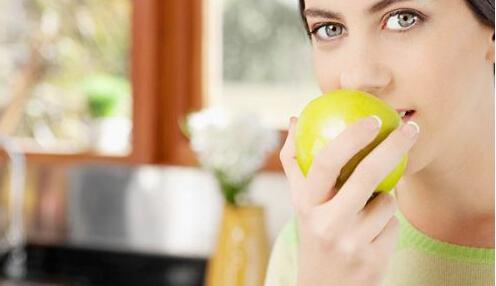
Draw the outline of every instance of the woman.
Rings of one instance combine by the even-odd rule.
[[[408,110],[403,124],[365,158],[338,193],[334,187],[339,171],[351,157],[368,144],[377,134],[379,121],[373,118],[364,119],[347,128],[317,155],[307,177],[303,177],[296,163],[293,138],[296,117],[291,119],[288,135],[280,156],[291,190],[296,216],[285,227],[276,241],[269,264],[266,280],[266,286],[289,285],[311,286],[326,285],[494,285],[494,0],[382,0],[300,0],[301,13],[312,43],[315,71],[322,92],[343,88],[365,90],[387,102],[400,112]],[[382,194],[367,202],[375,187],[396,165],[406,151],[410,155],[407,170],[392,194]]]

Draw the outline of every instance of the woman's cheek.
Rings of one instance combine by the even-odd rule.
[[[337,60],[329,55],[329,54],[322,51],[318,51],[314,50],[313,57],[313,61],[315,75],[319,86],[322,92],[330,91],[336,89],[340,87],[340,73],[342,68]]]
[[[323,69],[322,68],[319,72],[317,77],[318,81],[319,87],[322,93],[328,92],[338,88],[339,87],[334,84],[333,83],[333,78],[327,70]]]
[[[325,92],[329,90],[332,85],[331,81],[331,77],[328,75],[330,74],[327,62],[321,57],[315,56],[314,61],[314,65],[315,75],[318,82],[318,84],[322,92]]]

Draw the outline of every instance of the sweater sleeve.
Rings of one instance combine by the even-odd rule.
[[[286,224],[276,239],[273,247],[268,265],[265,282],[265,286],[296,286],[297,282],[297,260],[298,242],[296,224],[296,219],[292,217]]]

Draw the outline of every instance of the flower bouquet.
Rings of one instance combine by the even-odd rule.
[[[186,125],[183,129],[190,140],[191,148],[195,153],[200,164],[203,168],[212,172],[216,178],[226,202],[236,206],[250,199],[246,196],[248,188],[254,177],[266,161],[267,157],[279,144],[279,136],[277,131],[264,127],[255,116],[248,114],[234,114],[220,108],[209,108],[187,115]]]

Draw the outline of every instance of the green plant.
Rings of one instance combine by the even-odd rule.
[[[99,118],[112,117],[122,115],[124,115],[124,103],[130,96],[130,87],[128,81],[123,78],[107,74],[97,74],[89,77],[83,84],[83,88],[84,92],[87,97],[87,105],[89,113],[92,118]]]

